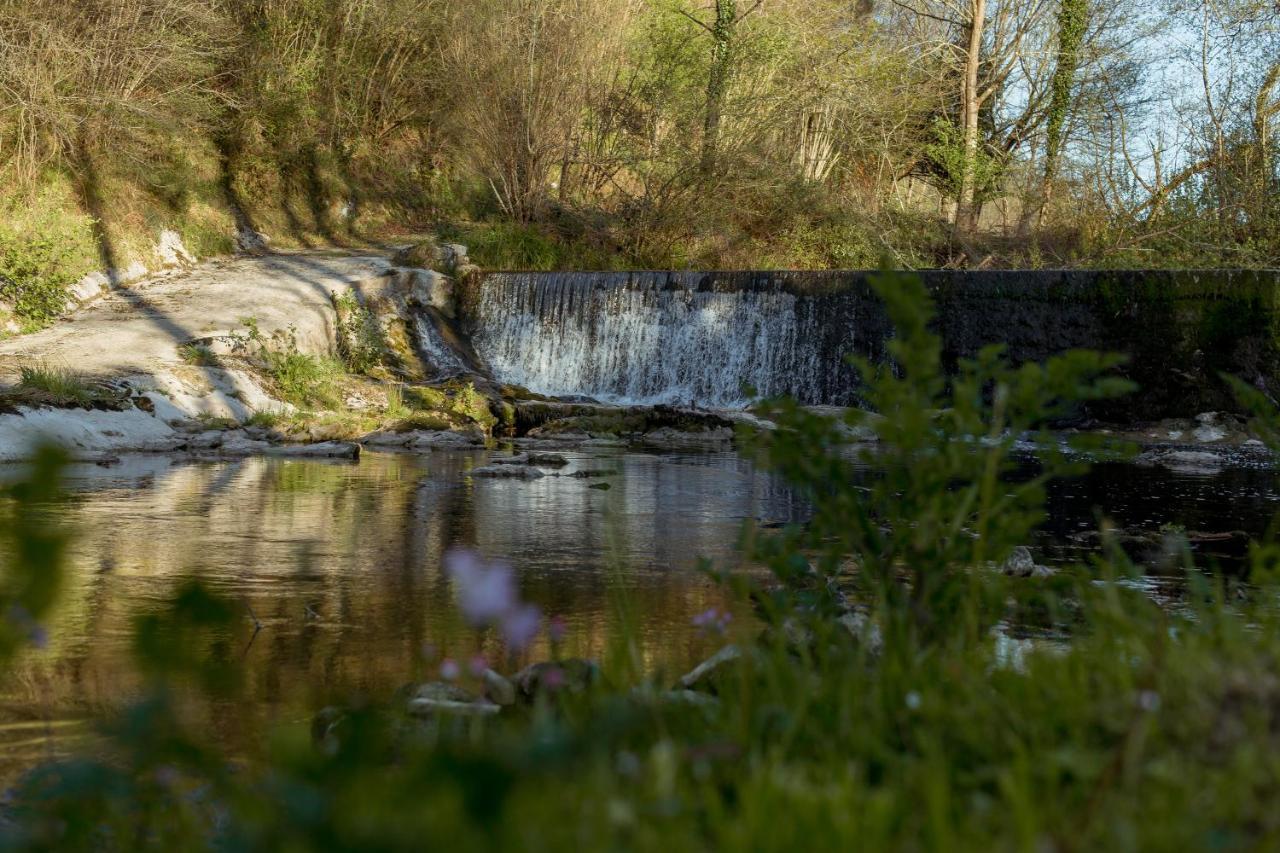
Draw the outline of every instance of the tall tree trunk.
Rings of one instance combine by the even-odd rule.
[[[1275,61],[1269,69],[1255,98],[1253,121],[1254,144],[1257,150],[1257,179],[1252,182],[1251,216],[1265,217],[1273,198],[1272,188],[1275,177],[1274,151],[1275,143],[1271,130],[1271,123],[1280,112],[1280,94],[1276,93],[1280,85],[1280,61]]]
[[[737,0],[716,0],[715,7],[716,17],[711,29],[712,41],[712,53],[706,100],[701,168],[704,175],[713,175],[718,168],[720,128],[724,101],[729,82],[734,33],[737,21]]]
[[[1037,226],[1043,223],[1044,215],[1051,199],[1060,161],[1065,127],[1071,104],[1073,90],[1080,59],[1080,51],[1088,26],[1089,0],[1061,0],[1058,15],[1058,50],[1051,84],[1050,103],[1048,108],[1045,159],[1040,188],[1034,209],[1027,210],[1018,229],[1024,235],[1034,217]]]
[[[986,11],[986,0],[970,0],[970,14],[961,99],[961,116],[963,148],[963,159],[954,224],[955,229],[972,228],[977,224],[974,220],[979,142],[979,113],[981,105],[979,86],[982,42]]]

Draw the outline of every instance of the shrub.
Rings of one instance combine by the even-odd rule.
[[[24,210],[0,206],[0,304],[8,304],[27,332],[46,325],[66,310],[69,287],[92,267],[92,238],[87,219],[60,211],[57,207],[61,199],[43,196],[36,199]]]

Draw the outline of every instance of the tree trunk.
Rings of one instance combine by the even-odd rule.
[[[986,0],[970,0],[970,17],[961,98],[961,120],[963,135],[963,159],[960,184],[958,192],[954,226],[956,230],[974,227],[974,200],[976,196],[977,168],[977,159],[979,147],[979,112],[981,104],[979,93],[979,80],[982,42],[986,11]]]
[[[1050,104],[1048,111],[1045,159],[1040,191],[1033,210],[1028,210],[1018,229],[1023,234],[1028,230],[1033,216],[1038,227],[1043,223],[1044,214],[1051,199],[1060,161],[1065,125],[1070,108],[1075,78],[1079,66],[1080,50],[1088,25],[1089,0],[1061,0],[1058,16],[1058,51],[1051,84]]]
[[[716,0],[715,6],[716,18],[711,30],[712,40],[712,53],[704,121],[704,132],[701,162],[701,170],[704,175],[714,175],[718,166],[720,129],[724,99],[728,88],[735,26],[737,22],[737,0]]]

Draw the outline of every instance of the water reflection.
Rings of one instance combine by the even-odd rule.
[[[489,456],[479,451],[407,455],[369,454],[358,464],[257,459],[191,465],[160,457],[130,457],[111,467],[78,466],[70,472],[71,503],[54,511],[77,526],[68,587],[50,626],[50,648],[27,656],[4,685],[0,745],[10,766],[30,762],[68,745],[61,727],[121,706],[140,693],[142,683],[129,662],[133,616],[161,606],[185,577],[196,577],[245,606],[245,619],[230,644],[242,651],[250,703],[231,709],[201,709],[208,722],[233,740],[266,721],[299,718],[331,698],[363,693],[383,697],[408,680],[429,676],[443,655],[466,659],[480,650],[509,670],[525,661],[507,659],[494,638],[479,638],[458,620],[440,561],[447,550],[461,545],[513,562],[524,598],[568,623],[565,653],[599,658],[617,624],[613,603],[622,595],[639,620],[642,655],[648,667],[673,671],[704,655],[714,646],[690,624],[694,614],[725,603],[720,592],[694,569],[699,555],[736,565],[735,543],[744,518],[800,518],[804,505],[737,454],[656,456],[624,453],[571,454],[566,475],[583,468],[616,470],[608,490],[589,488],[602,480],[557,476],[529,482],[472,478],[466,473]],[[546,657],[546,647],[534,647],[527,657]]]
[[[556,476],[530,482],[471,478],[467,472],[489,460],[489,451],[367,455],[358,463],[259,459],[197,464],[154,456],[129,457],[113,467],[78,466],[70,472],[71,502],[51,510],[77,528],[67,588],[50,626],[50,647],[27,655],[0,685],[0,778],[74,747],[89,720],[130,702],[143,688],[128,651],[135,614],[162,606],[184,577],[195,576],[244,605],[244,620],[227,640],[242,658],[248,681],[245,699],[233,707],[198,707],[191,714],[233,748],[244,747],[270,721],[305,719],[316,706],[355,694],[385,697],[406,681],[432,676],[442,656],[465,659],[480,651],[509,671],[550,651],[538,645],[523,659],[508,660],[494,639],[470,632],[457,618],[440,561],[450,547],[467,546],[515,565],[523,597],[568,623],[565,653],[600,658],[620,626],[617,604],[622,599],[638,620],[642,657],[651,669],[673,672],[707,655],[716,644],[691,625],[694,614],[726,603],[716,587],[694,570],[698,556],[739,567],[735,544],[745,518],[785,523],[805,519],[808,504],[780,481],[734,453],[654,455],[602,450],[573,454],[565,471],[611,469],[618,473],[602,480]],[[1045,559],[1080,560],[1097,546],[1079,535],[1106,514],[1131,530],[1156,531],[1170,523],[1193,531],[1262,533],[1280,502],[1271,471],[1230,471],[1212,478],[1109,464],[1049,488],[1049,519],[1038,547]]]

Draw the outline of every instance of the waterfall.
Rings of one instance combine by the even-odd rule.
[[[628,273],[496,273],[485,277],[473,321],[473,345],[496,379],[548,395],[583,395],[610,402],[641,404],[694,402],[711,407],[738,407],[755,397],[789,394],[806,403],[847,403],[855,396],[856,376],[843,357],[883,339],[878,333],[861,342],[858,337],[859,293],[808,295],[795,286],[796,273],[706,273],[632,272]]]
[[[428,314],[420,314],[415,319],[417,341],[422,352],[426,357],[427,363],[436,369],[438,378],[443,379],[467,374],[473,369],[459,352],[444,339],[434,318]]]

